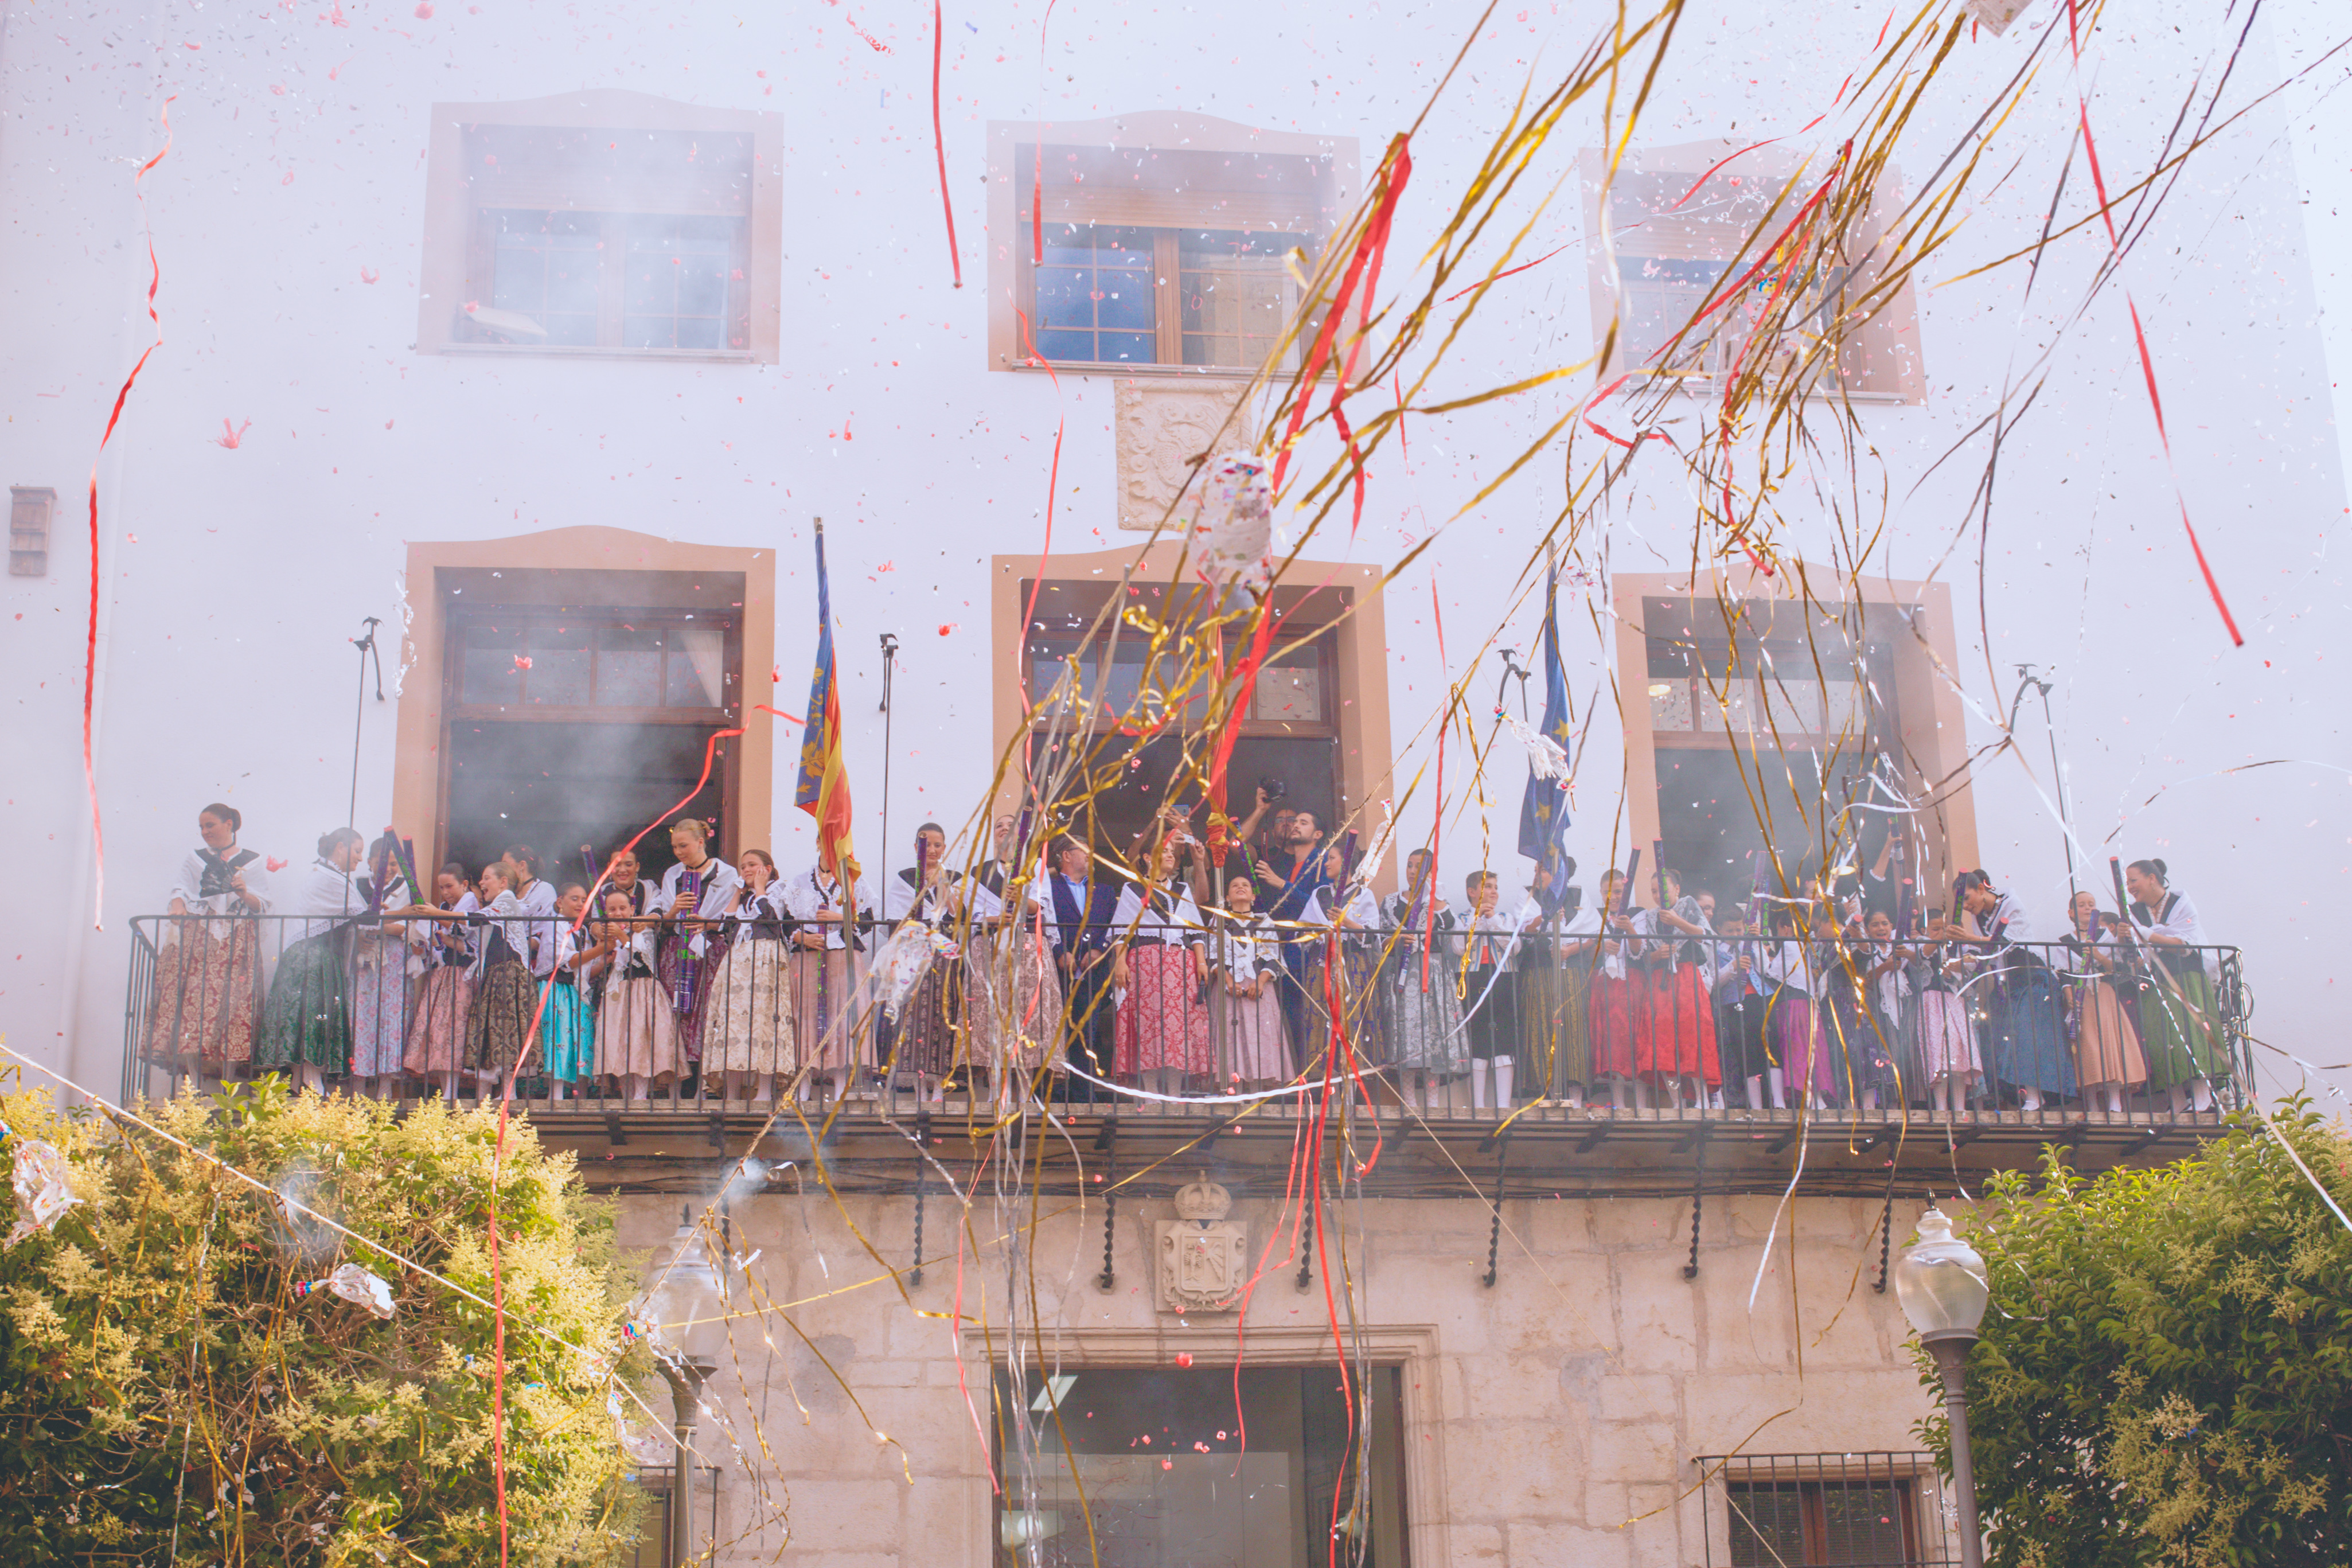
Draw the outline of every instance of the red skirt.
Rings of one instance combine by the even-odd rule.
[[[1635,974],[1620,980],[1600,972],[1592,980],[1589,1009],[1592,1071],[1595,1076],[1630,1078],[1655,1073],[1650,985],[1645,976]]]
[[[1651,1023],[1655,1075],[1661,1078],[1699,1079],[1709,1088],[1718,1087],[1722,1080],[1712,999],[1696,965],[1683,964],[1655,970],[1651,976]]]
[[[1122,1077],[1161,1068],[1175,1069],[1191,1076],[1213,1076],[1215,1065],[1212,1034],[1190,948],[1139,942],[1128,951],[1129,985],[1116,1014],[1114,1071]]]

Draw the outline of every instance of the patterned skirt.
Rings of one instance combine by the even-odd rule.
[[[1915,1030],[1916,1051],[1925,1086],[1932,1086],[1937,1079],[1949,1077],[1965,1082],[1979,1076],[1980,1068],[1974,1023],[1967,1000],[1957,991],[1930,989],[1919,993]]]
[[[1616,979],[1602,972],[1591,982],[1589,1008],[1591,1045],[1591,1069],[1595,1076],[1630,1078],[1654,1071],[1654,1052],[1652,1038],[1652,1012],[1647,980],[1636,974]]]
[[[1525,963],[1518,973],[1521,1047],[1517,1054],[1517,1087],[1527,1093],[1559,1099],[1572,1088],[1590,1084],[1593,1069],[1589,1013],[1591,979],[1590,964],[1574,959]]]
[[[350,1070],[352,1035],[343,942],[338,932],[301,940],[286,947],[270,988],[252,1059],[256,1067],[281,1069],[306,1064],[337,1075]]]
[[[1215,983],[1213,1002],[1223,1022],[1230,1079],[1247,1083],[1275,1084],[1287,1079],[1289,1067],[1278,985],[1270,976],[1261,994],[1254,997],[1227,995],[1221,982]]]
[[[1654,1071],[1659,1078],[1696,1079],[1708,1088],[1719,1087],[1723,1078],[1715,1023],[1713,1000],[1697,966],[1683,963],[1651,971],[1651,1023]]]
[[[729,947],[712,984],[712,998],[706,1014],[704,1065],[708,1070],[758,1074],[793,1073],[798,1064],[788,965],[782,942],[772,936],[736,941]]]
[[[2149,1075],[2137,1029],[2115,988],[2103,978],[2084,978],[2074,983],[2073,1010],[2076,1077],[2082,1086],[2114,1084],[2134,1087],[2146,1083]]]
[[[893,1071],[943,1078],[956,1068],[963,966],[959,959],[935,954],[898,1008],[896,1021],[882,1016],[877,1026],[881,1039],[877,1054],[887,1063],[896,1060]]]
[[[477,982],[465,1032],[465,1068],[484,1078],[501,1077],[512,1070],[533,1070],[536,1064],[520,1061],[538,1012],[541,988],[527,964],[517,957],[489,965]]]
[[[688,937],[672,937],[662,942],[657,968],[663,984],[669,992],[677,1016],[677,1035],[688,1061],[698,1060],[702,1053],[702,1039],[715,971],[723,961],[728,941],[722,934],[703,933],[704,952],[698,955],[692,952]]]
[[[1421,952],[1400,949],[1389,963],[1390,982],[1381,989],[1389,1004],[1388,1037],[1390,1064],[1402,1068],[1448,1075],[1462,1071],[1467,1043],[1463,1033],[1463,1002],[1456,994],[1458,966],[1441,952],[1428,955],[1426,980]],[[1470,1002],[1477,1001],[1475,988]]]
[[[2231,1077],[2227,1060],[2218,1041],[2217,1017],[2209,981],[2201,967],[2178,973],[2165,969],[2142,994],[2139,1010],[2141,1034],[2146,1045],[2149,1067],[2148,1082],[2151,1088],[2168,1089],[2200,1077],[2221,1082]]]
[[[251,1060],[259,1011],[258,973],[260,943],[257,923],[247,920],[224,922],[174,918],[164,923],[173,933],[157,955],[151,991],[146,1053],[151,1060],[219,1076],[226,1067]],[[228,926],[225,934],[214,935],[215,923]]]
[[[1813,998],[1802,993],[1783,987],[1772,1002],[1768,1031],[1775,1058],[1783,1068],[1784,1081],[1790,1094],[1811,1093],[1832,1099],[1838,1091],[1831,1049]]]
[[[821,1070],[837,1072],[861,1065],[867,1059],[862,1038],[867,1018],[867,999],[859,995],[849,949],[794,949],[790,958],[795,1046],[802,1061]]]
[[[1391,1059],[1389,1020],[1381,978],[1381,955],[1375,947],[1343,939],[1339,972],[1335,975],[1328,969],[1328,943],[1318,943],[1310,953],[1305,977],[1306,1001],[1305,1016],[1308,1042],[1305,1054],[1312,1070],[1333,1042],[1333,999],[1336,994],[1352,1059],[1360,1069],[1387,1065]]]
[[[545,1077],[574,1084],[593,1076],[596,1062],[594,1003],[589,989],[576,982],[565,984],[551,980],[545,988],[540,1053]]]
[[[403,1065],[409,1073],[422,1075],[460,1071],[464,1066],[464,1044],[473,1000],[473,980],[463,967],[445,966],[428,970],[410,1018]]]
[[[679,1040],[669,993],[661,980],[644,976],[609,980],[597,1015],[595,1029],[595,1075],[608,1081],[630,1075],[649,1079],[654,1089],[665,1088],[678,1075],[680,1060]]]
[[[1118,1005],[1115,1027],[1114,1071],[1122,1077],[1170,1068],[1191,1077],[1208,1078],[1216,1071],[1213,1045],[1191,949],[1183,946],[1138,943],[1127,952],[1129,984]]]
[[[384,939],[361,933],[350,1000],[352,1031],[352,1074],[368,1079],[402,1072],[408,1023],[407,948],[398,938]]]
[[[2048,971],[2036,967],[2009,973],[2002,982],[1995,982],[1990,997],[1991,1049],[1998,1077],[2012,1085],[2063,1095],[2076,1093],[2074,1053],[2063,1037],[2062,1011],[2054,984]]]
[[[1063,1003],[1060,978],[1051,955],[1033,930],[1008,928],[994,932],[976,931],[965,944],[965,1018],[971,1062],[993,1071],[1034,1074],[1060,1037]]]

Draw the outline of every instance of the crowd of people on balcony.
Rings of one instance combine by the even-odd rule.
[[[446,1097],[532,1088],[635,1103],[695,1079],[707,1098],[772,1104],[781,1091],[858,1097],[896,1083],[929,1098],[1234,1100],[1349,1079],[1378,1098],[1485,1113],[1538,1100],[1630,1109],[2086,1110],[2210,1110],[2232,1058],[2218,950],[2160,859],[2133,862],[2124,911],[2079,891],[2061,920],[2039,921],[1979,869],[1958,876],[1948,905],[1916,909],[1890,833],[1870,866],[1772,893],[1687,887],[1674,868],[1652,868],[1643,906],[1623,871],[1604,872],[1590,903],[1565,879],[1559,897],[1509,899],[1494,871],[1472,870],[1451,896],[1426,849],[1406,856],[1401,891],[1377,898],[1370,856],[1262,792],[1250,816],[1196,837],[1187,813],[1166,811],[1134,843],[1109,850],[1068,834],[1031,845],[1013,816],[995,820],[990,858],[954,867],[942,828],[928,822],[877,900],[854,863],[783,872],[762,849],[720,860],[701,821],[682,818],[667,830],[675,862],[655,881],[625,850],[593,877],[545,877],[540,855],[520,844],[477,870],[451,863],[414,890],[393,842],[337,827],[296,877],[239,845],[236,811],[208,805],[171,893],[142,1015],[145,1059],[205,1079],[278,1070],[306,1088],[390,1095],[420,1079]]]

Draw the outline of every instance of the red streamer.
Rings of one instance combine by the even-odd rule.
[[[1446,297],[1444,302],[1450,303],[1454,300],[1458,299],[1481,288],[1524,271],[1540,264],[1570,247],[1563,246],[1531,261],[1508,268],[1502,272],[1496,274],[1491,278],[1484,279],[1453,294]]]
[[[949,195],[940,108],[940,89],[943,22],[940,0],[934,0],[934,44],[931,101],[938,169],[955,288],[961,288],[961,259],[956,239],[951,200]]]

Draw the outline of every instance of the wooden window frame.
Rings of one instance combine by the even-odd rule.
[[[433,106],[428,148],[416,353],[439,354],[672,361],[703,363],[778,363],[781,357],[783,117],[775,113],[688,105],[632,91],[595,89],[505,103],[437,103]],[[466,141],[468,129],[486,126],[558,130],[616,129],[745,136],[751,148],[751,188],[743,249],[745,346],[714,349],[632,348],[614,343],[575,345],[469,341],[457,326],[472,277],[488,277],[481,210],[541,210],[512,199],[479,204],[467,180]],[[626,261],[606,264],[605,288],[615,291]],[[575,211],[619,211],[590,199]]]
[[[9,545],[9,574],[20,577],[47,577],[56,493],[52,487],[12,487]]]

